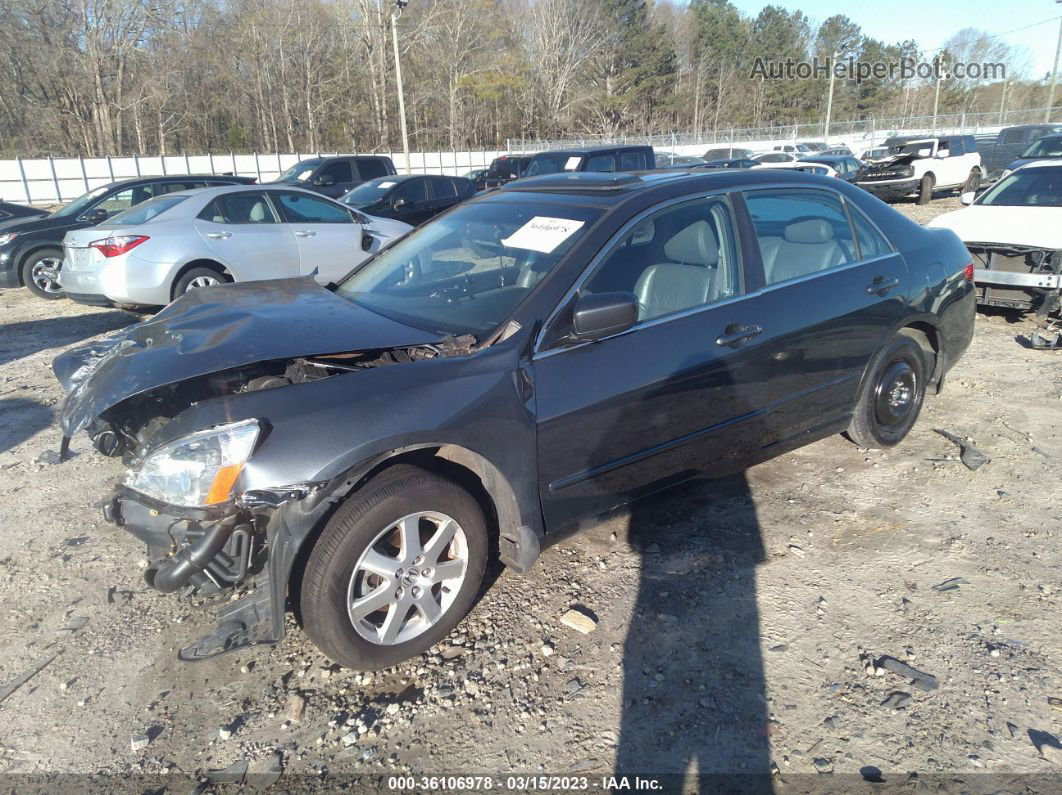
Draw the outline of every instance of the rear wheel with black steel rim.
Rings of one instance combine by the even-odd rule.
[[[29,255],[23,263],[22,268],[22,276],[23,284],[36,296],[50,300],[65,298],[65,293],[59,282],[59,277],[63,256],[62,251],[58,249],[43,249]]]
[[[913,338],[897,333],[877,356],[857,402],[847,434],[852,441],[864,448],[887,447],[898,444],[910,431],[918,417],[924,400],[928,368],[926,351]]]
[[[417,467],[399,465],[377,477],[349,497],[326,526],[310,554],[302,580],[300,608],[305,631],[324,653],[340,664],[362,670],[384,668],[422,653],[448,634],[468,612],[482,582],[488,550],[486,524],[481,509],[473,497],[452,481]]]

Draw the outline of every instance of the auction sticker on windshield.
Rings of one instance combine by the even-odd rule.
[[[578,169],[582,158],[581,156],[573,156],[568,158],[564,167],[564,171],[573,171]]]
[[[382,189],[388,189],[395,186],[397,183],[390,181],[379,183],[378,187]]]
[[[510,236],[500,241],[507,247],[537,251],[543,253],[551,253],[562,243],[576,231],[584,225],[585,221],[551,217],[535,216]]]

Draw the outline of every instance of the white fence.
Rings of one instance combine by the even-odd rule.
[[[117,180],[146,176],[201,174],[231,174],[254,177],[260,182],[273,180],[284,170],[301,160],[335,153],[243,154],[221,154],[87,158],[55,158],[0,160],[0,199],[33,204],[50,204],[75,198],[89,190]],[[441,173],[451,175],[461,175],[471,170],[487,167],[494,158],[506,152],[502,151],[410,153],[410,172],[415,173]],[[406,173],[403,153],[384,153],[392,158],[399,173]]]

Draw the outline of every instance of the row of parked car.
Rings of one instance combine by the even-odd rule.
[[[516,180],[555,174],[664,170],[789,169],[846,180],[888,201],[914,195],[923,204],[939,191],[957,190],[974,196],[989,173],[973,135],[895,137],[857,159],[847,147],[808,142],[778,144],[765,153],[732,146],[709,149],[700,157],[659,152],[645,145],[577,148],[497,157],[488,168],[458,177],[442,175],[397,175],[391,158],[376,155],[321,157],[298,162],[271,183],[258,185],[253,178],[225,175],[150,177],[127,180],[96,188],[52,213],[0,202],[0,287],[24,286],[42,298],[69,298],[80,303],[137,309],[164,305],[193,288],[233,281],[311,275],[324,285],[338,280],[390,241],[481,191],[490,191]],[[1003,177],[1022,164],[1062,154],[1062,125],[1028,125],[1019,129],[1031,144],[1004,170]]]

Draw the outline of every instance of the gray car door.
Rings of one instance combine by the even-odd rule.
[[[250,190],[223,194],[216,197],[199,213],[193,225],[209,249],[233,274],[237,281],[245,281],[299,276],[299,251],[296,241],[287,225],[280,223],[273,207],[262,190]]]

